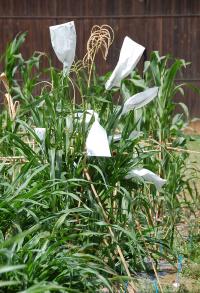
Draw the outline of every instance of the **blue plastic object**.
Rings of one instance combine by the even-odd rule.
[[[157,280],[155,280],[154,283],[155,293],[159,293],[159,290]]]

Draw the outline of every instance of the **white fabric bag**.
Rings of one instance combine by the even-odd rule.
[[[151,171],[147,169],[143,168],[141,169],[134,169],[129,172],[125,178],[126,179],[130,179],[135,177],[136,178],[144,180],[154,184],[158,190],[161,190],[162,186],[168,181],[164,179],[163,179]]]
[[[113,72],[108,80],[105,85],[106,90],[108,90],[115,86],[120,87],[121,80],[123,79],[131,73],[136,66],[140,59],[145,49],[143,46],[133,41],[133,40],[126,36],[123,42],[118,62]]]
[[[92,126],[88,134],[86,141],[86,145],[87,155],[90,156],[107,157],[111,157],[110,149],[109,147],[109,143],[106,131],[99,123],[97,120],[92,124]]]
[[[131,110],[136,109],[138,109],[146,105],[152,101],[158,94],[158,92],[159,88],[157,87],[152,87],[154,88],[150,88],[142,92],[136,94],[129,98],[125,101],[121,115],[125,114]]]
[[[68,74],[75,57],[76,41],[76,32],[75,28],[74,21],[70,22],[53,26],[50,27],[50,32],[51,42],[55,53],[59,61],[63,63],[63,70],[64,74]]]

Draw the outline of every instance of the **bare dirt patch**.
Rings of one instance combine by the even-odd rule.
[[[185,128],[184,132],[187,134],[194,135],[200,135],[200,120],[198,120],[190,122],[189,126]]]

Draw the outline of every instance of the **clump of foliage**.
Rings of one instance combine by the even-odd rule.
[[[73,72],[69,78],[53,67],[47,56],[37,51],[29,60],[24,60],[19,51],[20,46],[24,39],[24,35],[19,35],[8,47],[3,58],[5,71],[9,84],[9,93],[13,101],[19,101],[20,107],[16,111],[16,117],[11,117],[5,106],[0,115],[0,153],[1,157],[0,170],[0,212],[0,292],[100,292],[106,288],[111,292],[123,290],[124,282],[142,270],[148,270],[147,259],[156,273],[156,264],[163,258],[175,265],[177,253],[174,249],[174,239],[177,224],[181,221],[183,207],[188,205],[181,194],[186,189],[190,190],[187,180],[184,176],[187,153],[175,151],[177,147],[186,149],[186,139],[182,131],[184,123],[184,114],[177,114],[173,117],[176,104],[173,99],[177,92],[181,90],[181,85],[176,85],[175,77],[186,64],[183,60],[175,60],[169,56],[159,56],[159,52],[153,52],[144,66],[144,70],[141,74],[135,69],[129,78],[123,81],[119,90],[105,91],[105,83],[109,74],[98,76],[93,65],[88,72],[83,66]],[[87,157],[85,150],[85,143],[88,132],[94,120],[93,116],[87,126],[85,122],[87,110],[95,110],[99,115],[100,122],[111,138],[110,145],[112,158]],[[114,101],[113,95],[120,96],[125,101],[128,97],[152,86],[160,87],[158,97],[144,108],[129,112],[126,116],[120,117],[121,104]],[[135,166],[142,166],[168,180],[162,191],[158,191],[154,185],[135,179],[125,179],[128,172]],[[48,58],[49,68],[45,68],[46,80],[41,80],[42,70],[39,66],[42,58]],[[46,128],[45,142],[41,141],[34,131],[34,127]],[[123,135],[117,143],[113,138],[117,131]],[[81,121],[76,117],[79,112],[84,113]],[[134,130],[136,135],[130,136]]]

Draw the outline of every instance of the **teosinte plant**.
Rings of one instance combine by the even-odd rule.
[[[173,131],[180,124],[171,122],[173,103],[172,97],[178,88],[174,84],[175,73],[186,63],[177,60],[171,67],[167,65],[166,57],[161,57],[155,52],[145,67],[142,77],[134,70],[145,48],[129,38],[125,38],[117,65],[106,84],[106,78],[91,74],[97,51],[103,48],[105,58],[113,39],[113,31],[109,26],[94,27],[88,43],[88,51],[83,61],[90,70],[86,81],[85,67],[73,68],[76,43],[74,22],[51,28],[51,39],[56,53],[64,68],[61,72],[51,66],[47,71],[50,77],[37,95],[33,94],[39,81],[40,71],[31,76],[30,63],[22,58],[18,68],[24,79],[21,85],[15,79],[15,73],[6,91],[11,95],[13,105],[18,99],[21,107],[14,117],[7,117],[6,110],[1,113],[1,160],[0,207],[2,215],[0,221],[0,274],[2,274],[2,287],[9,292],[15,292],[21,290],[25,292],[100,292],[106,288],[111,292],[123,290],[124,280],[129,280],[128,292],[135,292],[136,288],[133,277],[139,271],[148,269],[148,262],[157,277],[157,265],[162,257],[175,264],[176,254],[173,248],[174,231],[179,218],[175,214],[182,209],[182,201],[179,197],[183,187],[184,157],[181,153],[170,152],[169,147],[175,147],[183,142],[181,130]],[[113,103],[113,96],[117,90],[123,98],[123,104]],[[76,102],[77,88],[82,96],[80,103]],[[42,55],[37,56],[31,66],[36,66]],[[70,76],[71,67],[77,74]],[[14,58],[9,54],[5,60]],[[68,46],[59,46],[66,41]],[[164,130],[166,122],[169,130]],[[162,287],[158,279],[158,283],[162,293]],[[131,72],[131,78],[126,78]],[[10,65],[9,72],[13,72]]]

